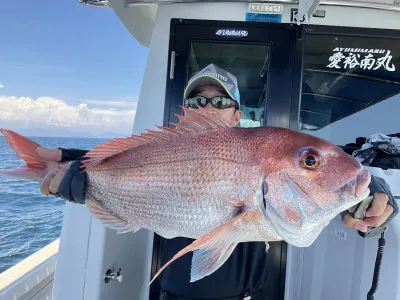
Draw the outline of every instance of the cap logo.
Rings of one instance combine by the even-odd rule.
[[[207,71],[202,74],[206,75],[210,75],[219,79],[223,81],[227,82],[228,78],[220,74],[213,72]]]

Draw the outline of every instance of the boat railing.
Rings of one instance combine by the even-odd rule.
[[[56,260],[59,247],[59,238],[48,245],[39,250],[23,260],[0,274],[0,299],[5,300],[15,300],[22,299],[27,300],[52,299],[52,295],[53,283],[56,265]]]

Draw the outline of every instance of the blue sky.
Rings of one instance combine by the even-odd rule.
[[[120,134],[128,134],[132,127],[137,98],[140,91],[148,50],[132,37],[111,8],[103,9],[83,5],[74,0],[51,0],[27,1],[4,1],[0,13],[0,35],[2,39],[0,50],[0,127],[18,130],[27,131],[29,127],[36,130],[38,135],[71,135],[83,129],[92,135],[97,135],[99,129]],[[72,119],[70,123],[63,120],[63,116]],[[125,116],[125,121],[121,123],[121,115]]]

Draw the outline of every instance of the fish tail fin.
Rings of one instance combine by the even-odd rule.
[[[23,167],[11,169],[0,170],[0,176],[13,177],[39,182],[45,177],[46,173],[44,169],[42,170],[43,169],[30,168],[26,166]]]
[[[19,159],[25,160],[26,166],[16,169],[0,170],[0,175],[12,176],[13,177],[18,177],[31,180],[38,180],[43,179],[46,174],[47,162],[42,159],[36,152],[36,150],[40,145],[29,139],[11,130],[4,129],[0,128],[0,132],[4,137],[7,142],[11,147],[17,154]]]

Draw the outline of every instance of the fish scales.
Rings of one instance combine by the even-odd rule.
[[[175,138],[171,141],[154,143],[129,150],[108,160],[88,171],[88,191],[90,195],[99,200],[103,207],[119,218],[135,226],[147,228],[171,236],[176,236],[186,227],[185,235],[195,238],[232,217],[238,210],[227,201],[236,200],[248,202],[253,200],[255,191],[259,188],[261,177],[261,168],[252,161],[251,154],[257,143],[250,141],[247,136],[245,141],[242,135],[238,135],[225,129],[220,129],[213,132],[195,134],[191,136]],[[222,142],[217,144],[212,141],[219,138]],[[166,233],[165,226],[166,221],[169,225],[169,229]]]

